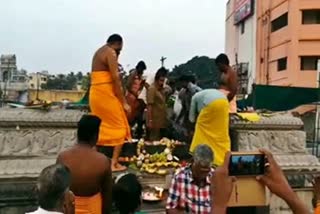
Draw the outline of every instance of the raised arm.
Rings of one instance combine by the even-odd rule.
[[[288,205],[291,209],[294,214],[306,214],[310,213],[307,207],[306,206],[292,189],[289,184],[283,172],[278,164],[275,160],[273,156],[269,151],[265,150],[261,150],[261,152],[265,154],[268,161],[269,165],[267,168],[267,172],[265,175],[257,177],[258,180],[268,187],[271,192],[284,200]]]
[[[228,88],[230,93],[227,96],[227,97],[229,101],[233,100],[233,99],[237,93],[238,85],[238,79],[237,74],[233,69],[229,68],[226,74],[227,76],[227,80]]]
[[[132,71],[129,75],[127,81],[126,86],[127,92],[128,90],[131,94],[132,92],[131,91],[131,87],[132,87],[136,74],[135,76],[135,71]]]
[[[189,121],[192,123],[195,123],[196,122],[197,114],[196,101],[197,103],[197,94],[193,96],[192,99],[190,107],[189,117]]]
[[[147,91],[147,124],[148,128],[155,128],[153,127],[152,114],[153,108],[152,108],[154,103],[155,97],[155,92],[156,92],[154,87],[150,87]]]

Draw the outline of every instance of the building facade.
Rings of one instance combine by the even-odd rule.
[[[235,65],[238,65],[238,71],[240,75],[240,87],[245,91],[250,92],[252,83],[271,85],[309,87],[317,87],[317,62],[320,57],[320,0],[230,0],[227,4],[226,31],[226,52],[230,57],[231,62]]]
[[[46,85],[50,76],[48,71],[43,71],[41,72],[31,73],[28,75],[29,79],[28,83],[29,87],[29,89],[42,89],[42,87],[45,83]]]

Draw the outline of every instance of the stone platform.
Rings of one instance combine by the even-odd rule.
[[[51,164],[55,163],[56,158],[59,153],[76,143],[76,131],[77,123],[84,113],[79,111],[67,110],[56,110],[48,112],[36,110],[2,109],[0,111],[0,214],[19,214],[34,209],[36,205],[35,183],[38,176],[42,169]],[[290,115],[279,115],[271,117],[263,117],[261,121],[253,123],[239,119],[234,119],[230,125],[232,142],[234,150],[245,151],[255,151],[260,148],[266,148],[273,152],[277,160],[286,174],[291,184],[295,188],[297,192],[311,208],[311,191],[309,180],[320,171],[320,165],[318,160],[307,152],[306,145],[306,135],[303,129],[303,124],[301,120]],[[270,213],[281,214],[289,212],[288,208],[284,202],[274,196],[270,196]],[[143,185],[155,185],[160,186],[165,184],[165,177],[147,177],[140,175]],[[164,204],[146,204],[144,207],[148,213],[164,213]]]

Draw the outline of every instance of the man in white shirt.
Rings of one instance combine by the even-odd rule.
[[[69,191],[69,187],[71,183],[71,175],[69,169],[65,166],[60,164],[56,164],[48,167],[44,169],[41,173],[39,177],[37,186],[38,190],[39,208],[35,211],[28,214],[74,214],[74,197],[73,192]]]

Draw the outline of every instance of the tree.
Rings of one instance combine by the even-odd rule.
[[[78,71],[78,73],[76,75],[78,81],[82,81],[83,77],[84,77],[82,72],[80,71]]]
[[[53,90],[72,90],[76,89],[77,83],[78,82],[77,78],[74,74],[73,72],[72,72],[67,75],[61,74],[56,75],[51,78],[49,78],[46,84],[42,84],[41,87],[42,89]]]
[[[187,62],[183,64],[174,67],[172,71],[169,74],[169,78],[172,79],[178,79],[180,76],[188,74],[192,74],[196,76],[198,85],[203,88],[212,88],[216,87],[217,84],[220,77],[220,73],[217,68],[214,59],[210,58],[206,56],[196,56]]]
[[[83,90],[87,90],[89,88],[90,82],[90,75],[88,72],[86,76],[83,76],[81,83],[81,89]]]

